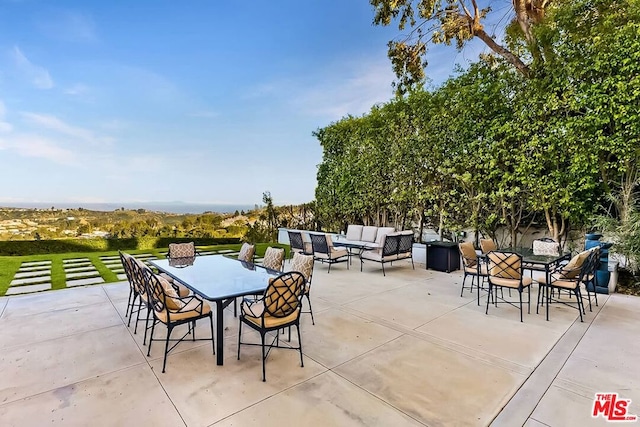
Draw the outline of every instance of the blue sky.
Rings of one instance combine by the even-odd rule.
[[[348,114],[361,115],[377,103],[391,99],[393,75],[386,54],[386,42],[398,34],[396,27],[373,27],[373,11],[367,0],[257,0],[244,2],[139,0],[132,1],[0,0],[0,179],[3,183],[0,205],[18,205],[22,202],[124,202],[261,203],[263,191],[270,191],[276,204],[301,203],[313,200],[321,148],[311,132]],[[437,84],[451,73],[455,64],[474,59],[468,50],[458,54],[454,48],[431,49],[429,74]]]

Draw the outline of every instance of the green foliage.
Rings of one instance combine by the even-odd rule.
[[[530,59],[531,73],[517,73],[511,60],[486,57],[432,91],[414,91],[408,96],[377,106],[360,118],[349,116],[314,132],[323,148],[323,160],[319,167],[316,197],[318,215],[325,229],[339,230],[351,222],[400,225],[423,222],[445,233],[469,227],[492,237],[500,226],[508,228],[511,245],[518,245],[520,229],[542,221],[555,239],[567,238],[570,227],[585,224],[591,215],[636,169],[640,155],[640,2],[633,0],[581,0],[570,2],[553,2],[545,6],[546,17],[531,16],[529,29],[522,27],[518,9],[524,2],[513,2],[519,27],[506,39],[511,50]],[[400,19],[400,26],[416,24],[416,19],[450,19],[449,12],[465,15],[461,8],[468,2],[371,0],[376,9],[376,23],[387,25],[394,19]],[[438,41],[463,40],[469,35],[453,32]],[[456,23],[439,20],[439,25],[452,25],[445,30],[454,30]],[[618,209],[616,219],[624,213]]]
[[[164,237],[160,238],[147,236],[142,238],[116,239],[76,239],[54,240],[20,241],[0,241],[0,256],[17,256],[51,254],[99,252],[123,250],[147,250],[168,247],[169,243],[189,242],[194,241],[197,246],[228,244],[238,243],[241,239],[233,238],[174,238]]]

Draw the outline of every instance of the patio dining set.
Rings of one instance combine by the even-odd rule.
[[[493,240],[480,238],[480,249],[476,250],[472,241],[459,243],[459,250],[463,265],[464,275],[461,290],[461,297],[465,289],[473,292],[475,282],[477,293],[477,301],[480,306],[480,290],[487,290],[486,309],[484,313],[488,313],[490,304],[505,303],[516,306],[520,312],[520,321],[523,322],[523,303],[527,303],[527,310],[530,314],[531,296],[531,288],[534,283],[538,284],[536,311],[538,314],[540,306],[546,306],[546,320],[549,320],[549,307],[552,302],[572,306],[578,309],[581,322],[586,311],[583,299],[587,299],[590,311],[592,311],[592,296],[597,307],[597,276],[596,271],[600,262],[600,248],[595,246],[578,253],[572,257],[570,252],[563,252],[559,244],[551,239],[545,238],[533,241],[533,248],[507,248],[499,249]],[[518,292],[518,300],[511,300],[511,290]],[[471,284],[466,287],[466,279],[471,275]],[[569,294],[570,299],[562,298],[563,291]],[[527,301],[523,302],[523,292],[527,291]],[[534,277],[533,272],[543,273]],[[506,298],[504,294],[505,289],[509,292]],[[530,272],[529,276],[525,275],[525,270]]]

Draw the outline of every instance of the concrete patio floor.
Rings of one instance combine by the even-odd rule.
[[[640,298],[618,295],[599,295],[599,305],[580,322],[576,308],[552,304],[549,321],[535,311],[536,287],[532,291],[532,309],[520,324],[518,309],[507,305],[491,306],[485,316],[485,293],[477,307],[475,291],[460,297],[461,271],[448,274],[427,270],[417,263],[414,271],[406,260],[388,268],[384,278],[378,264],[368,263],[362,273],[356,265],[335,264],[328,275],[326,265],[315,264],[312,295],[315,326],[307,313],[302,317],[303,369],[296,351],[274,349],[267,358],[267,382],[261,382],[260,347],[243,346],[240,360],[236,360],[238,323],[231,309],[225,310],[225,365],[216,366],[210,341],[183,342],[169,354],[166,373],[161,373],[163,345],[155,342],[149,359],[139,330],[135,336],[124,318],[128,293],[128,282],[0,298],[0,426],[40,426],[44,425],[95,426],[151,425],[158,426],[280,426],[290,424],[328,426],[421,426],[485,426],[583,426],[608,424],[603,418],[591,418],[595,392],[618,392],[621,398],[631,399],[630,414],[640,414]],[[199,321],[197,337],[211,336],[208,323]],[[247,339],[260,340],[252,330],[242,329]]]

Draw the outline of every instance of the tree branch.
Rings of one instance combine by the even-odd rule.
[[[516,67],[516,68],[523,76],[528,77],[530,72],[529,67],[518,57],[502,46],[495,42],[495,40],[491,37],[481,28],[474,30],[474,35],[481,39],[488,46],[496,53],[503,57],[510,63]]]

